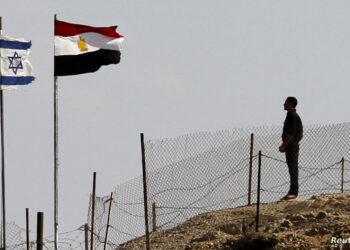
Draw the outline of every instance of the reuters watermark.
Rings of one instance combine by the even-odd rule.
[[[331,243],[334,244],[350,244],[350,237],[348,238],[343,238],[331,237]]]

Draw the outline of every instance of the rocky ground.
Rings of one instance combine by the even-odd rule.
[[[151,249],[226,249],[308,249],[350,249],[350,194],[325,194],[313,196],[309,199],[298,199],[265,204],[260,205],[260,214],[259,233],[255,232],[256,205],[218,211],[199,215],[174,228],[151,233]],[[145,237],[140,237],[119,246],[117,250],[132,249],[145,249]],[[331,243],[333,236],[333,241],[343,240],[348,242],[341,244]]]

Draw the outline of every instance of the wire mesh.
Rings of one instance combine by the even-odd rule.
[[[144,220],[143,188],[142,178],[137,178],[127,182],[117,187],[114,192],[115,199],[112,202],[112,207],[109,232],[107,242],[108,249],[114,249],[120,244],[143,234],[145,225]],[[109,207],[110,199],[110,195],[96,198],[95,217],[94,244],[94,249],[104,249]],[[92,202],[90,198],[89,211],[87,221],[91,229],[91,212]],[[89,236],[89,241],[90,240],[90,233]]]
[[[256,202],[257,186],[257,153],[262,150],[261,203],[277,201],[288,192],[290,180],[284,153],[280,153],[278,149],[282,142],[281,138],[282,126],[262,126],[264,127],[239,128],[211,133],[205,132],[191,134],[172,139],[158,140],[147,140],[145,146],[146,156],[149,221],[152,225],[152,203],[156,203],[156,225],[158,230],[171,228],[180,224],[196,215],[213,211],[247,205],[248,201],[249,166],[250,158],[251,133],[254,133],[254,141],[252,183],[252,203]],[[344,156],[344,192],[350,192],[350,157],[349,153],[350,123],[341,124],[304,126],[304,137],[300,143],[299,166],[299,197],[308,197],[315,194],[326,193],[339,193],[342,189],[342,160]],[[142,176],[116,187],[113,204],[108,241],[108,246],[112,249],[127,241],[144,234],[145,229]],[[95,229],[95,249],[102,249],[105,241],[109,203],[109,196],[97,198]],[[89,208],[88,221],[91,226],[91,203]]]
[[[27,250],[26,235],[26,230],[20,227],[13,222],[6,224],[6,249],[11,250]],[[84,230],[81,228],[75,230],[67,232],[61,233],[59,235],[59,240],[58,244],[60,249],[67,250],[84,250]],[[54,242],[54,236],[49,236],[44,238],[43,250],[44,249],[52,250],[55,249]],[[36,239],[35,235],[30,230],[30,241],[29,243],[30,249],[37,249]]]

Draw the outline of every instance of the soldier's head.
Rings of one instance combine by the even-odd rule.
[[[291,110],[295,109],[298,103],[297,99],[294,97],[287,97],[286,101],[285,99],[284,108],[286,110]]]

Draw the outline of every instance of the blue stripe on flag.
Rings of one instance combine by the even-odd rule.
[[[27,42],[11,41],[4,40],[0,40],[0,48],[13,49],[26,50],[30,48],[31,46],[31,41]]]
[[[5,85],[24,85],[28,84],[34,80],[36,78],[32,76],[18,77],[4,76],[0,76],[0,84]]]

